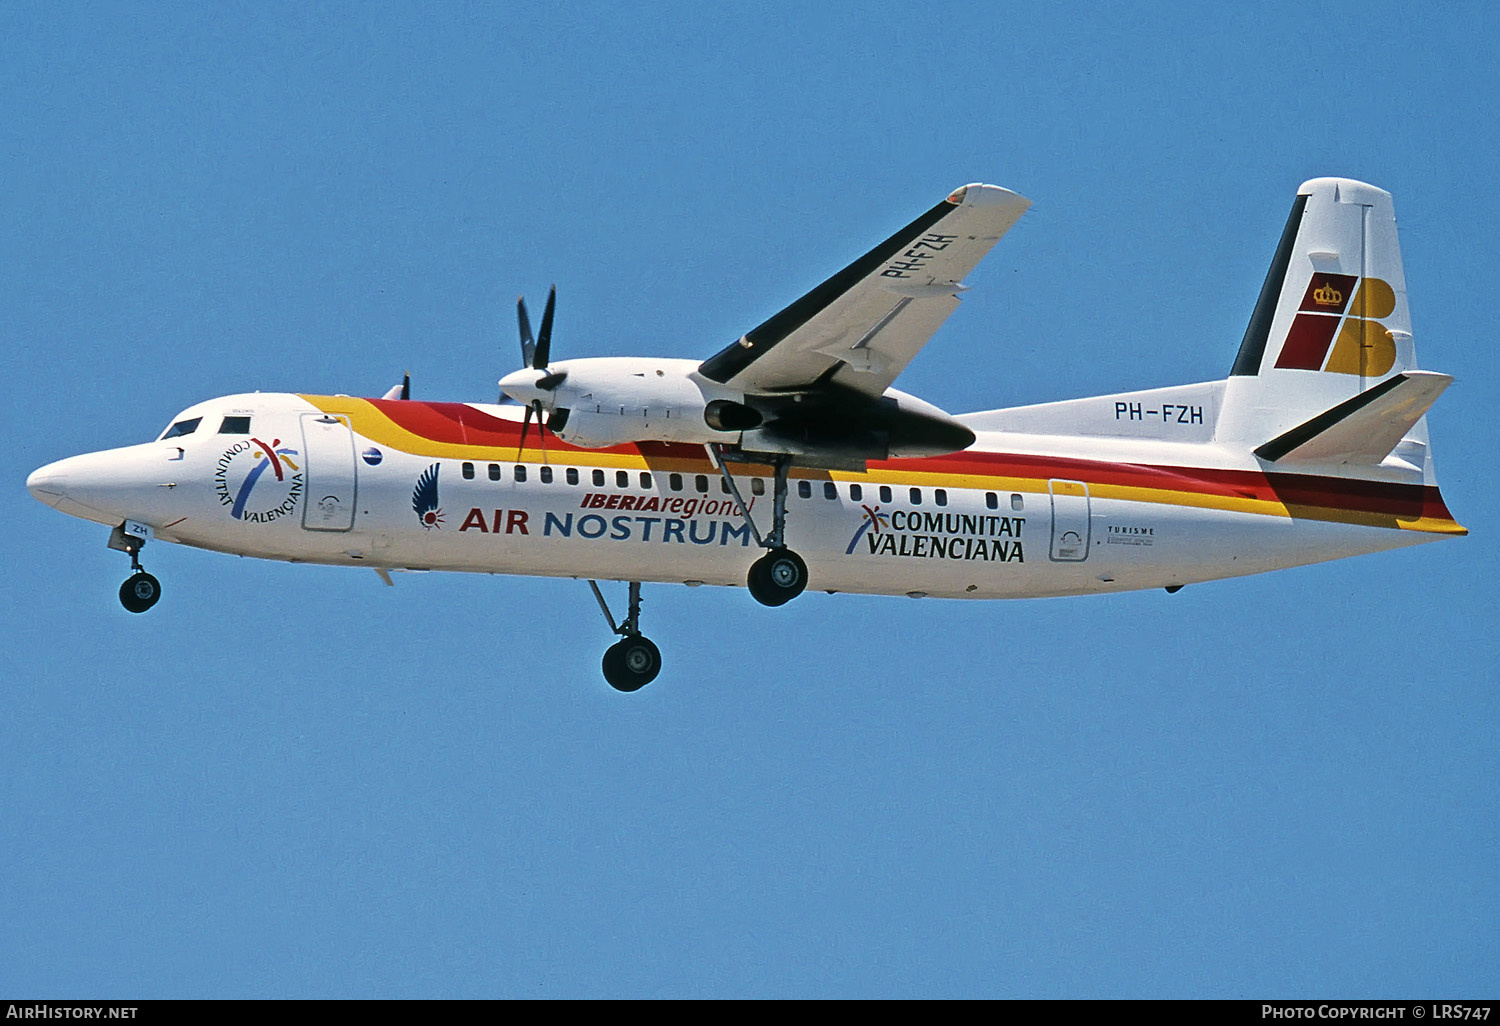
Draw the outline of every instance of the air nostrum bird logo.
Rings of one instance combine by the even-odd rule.
[[[439,505],[438,480],[440,464],[434,462],[418,479],[413,492],[412,503],[415,514],[423,527],[427,529],[440,528],[443,521],[443,512]]]

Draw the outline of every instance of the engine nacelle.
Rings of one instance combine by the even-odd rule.
[[[570,444],[586,448],[602,448],[644,440],[694,444],[739,442],[742,433],[761,424],[761,414],[743,403],[743,394],[698,377],[696,361],[629,358],[601,358],[568,361],[552,365],[549,370],[566,375],[550,396],[549,430]]]
[[[745,451],[792,454],[804,465],[830,469],[863,470],[867,461],[944,455],[965,449],[975,441],[974,432],[938,407],[898,390],[889,388],[879,398],[838,386],[828,386],[818,396],[816,402],[799,401],[797,397],[756,396],[752,399],[766,417],[763,426],[743,431],[740,445]]]
[[[862,469],[867,460],[940,455],[964,449],[974,442],[974,432],[932,404],[892,388],[877,397],[837,384],[820,384],[807,391],[747,395],[704,378],[693,361],[637,358],[593,358],[549,364],[545,371],[518,371],[501,382],[508,394],[522,402],[540,401],[550,413],[547,428],[567,443],[586,448],[603,448],[647,440],[689,444],[719,443],[738,447],[746,453],[789,454],[805,465],[841,469]]]

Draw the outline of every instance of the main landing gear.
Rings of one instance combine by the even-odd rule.
[[[119,591],[119,598],[125,609],[133,613],[142,613],[153,607],[160,598],[161,588],[158,579],[144,570],[139,560],[139,552],[144,545],[149,532],[144,526],[127,521],[113,529],[108,547],[126,552],[130,555],[133,574],[122,585]]]
[[[773,523],[771,533],[763,538],[757,528],[733,478],[729,472],[718,449],[712,443],[706,448],[737,503],[743,517],[759,545],[769,551],[752,565],[747,576],[747,586],[752,596],[761,604],[772,607],[783,605],[800,595],[808,583],[808,571],[805,561],[794,551],[786,547],[784,539],[790,458],[786,456],[774,456]]]
[[[589,584],[612,631],[623,637],[605,652],[602,662],[602,670],[607,682],[620,692],[634,692],[654,680],[661,670],[662,663],[660,651],[654,643],[639,632],[640,604],[640,581],[629,581],[629,604],[627,618],[617,625],[596,582],[590,579]]]
[[[774,547],[751,566],[746,583],[753,597],[762,604],[771,607],[783,605],[799,595],[805,589],[808,577],[807,565],[797,553],[784,547]]]

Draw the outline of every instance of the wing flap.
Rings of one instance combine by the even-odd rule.
[[[962,279],[1030,206],[1028,199],[996,186],[973,184],[961,188],[857,260],[699,366],[707,378],[749,392],[791,391],[830,379],[870,395],[881,394],[957,306]]]

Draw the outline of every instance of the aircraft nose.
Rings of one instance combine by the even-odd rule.
[[[28,476],[26,484],[30,494],[39,501],[54,507],[66,496],[67,473],[62,466],[63,460],[42,467],[34,471]]]
[[[155,486],[164,483],[157,463],[164,457],[151,447],[139,446],[76,455],[39,468],[27,478],[29,492],[40,501],[65,513],[95,519],[97,515],[129,517],[152,512],[166,490]]]

